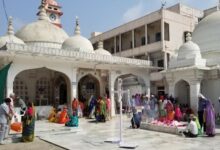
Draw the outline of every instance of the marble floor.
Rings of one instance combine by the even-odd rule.
[[[112,150],[123,149],[119,148],[118,144],[114,143],[104,142],[110,138],[119,138],[119,117],[116,117],[111,120],[105,123],[97,123],[92,120],[81,118],[79,124],[79,128],[69,128],[62,125],[53,123],[49,123],[46,121],[36,121],[36,135],[41,139],[62,147],[66,149],[85,150]],[[123,141],[129,144],[133,144],[138,145],[137,150],[199,150],[220,150],[220,130],[217,128],[217,135],[211,138],[209,137],[200,137],[192,139],[172,134],[163,133],[145,130],[139,129],[133,129],[129,128],[130,124],[130,118],[127,118],[127,116],[123,116]]]

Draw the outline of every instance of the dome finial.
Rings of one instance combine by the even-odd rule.
[[[186,41],[188,42],[192,40],[191,33],[188,32],[186,35]]]
[[[8,29],[7,34],[10,35],[14,35],[13,21],[13,19],[10,15],[8,22]]]
[[[75,31],[75,35],[80,35],[80,31],[79,20],[78,16],[76,16],[76,24]]]
[[[49,21],[49,19],[47,15],[46,16],[45,4],[45,0],[42,0],[41,3],[41,5],[39,9],[40,10],[39,15],[39,19],[37,20],[45,20]]]
[[[103,43],[104,42],[100,41],[98,43],[98,49],[103,49]]]

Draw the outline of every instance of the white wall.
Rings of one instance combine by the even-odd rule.
[[[220,79],[215,79],[217,80],[203,80],[201,84],[201,90],[202,94],[213,102],[216,112],[220,112],[220,108],[218,100],[218,97],[220,97]]]

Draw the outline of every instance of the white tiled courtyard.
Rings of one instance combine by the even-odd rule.
[[[84,118],[80,119],[80,126],[77,128],[68,128],[58,124],[50,123],[46,121],[37,121],[35,131],[36,129],[36,136],[38,136],[42,139],[66,149],[83,150],[102,150],[106,149],[111,150],[122,149],[116,144],[103,142],[107,139],[113,137],[119,137],[119,118],[117,117],[110,121],[103,123],[96,123],[91,120],[85,119]],[[133,129],[129,128],[130,124],[130,119],[125,115],[123,119],[124,125],[123,136],[125,142],[130,144],[134,143],[138,145],[137,150],[199,150],[220,150],[220,130],[217,128],[217,134],[214,138],[204,137],[199,137],[193,139],[171,134],[163,133],[156,132],[139,129]]]

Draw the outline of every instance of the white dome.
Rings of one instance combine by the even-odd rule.
[[[187,39],[186,37],[187,42],[185,43],[179,48],[178,55],[177,59],[180,60],[195,58],[201,58],[201,56],[200,49],[198,45],[191,41],[191,35],[189,32],[187,35]]]
[[[24,45],[24,42],[20,39],[15,36],[14,35],[14,30],[12,24],[12,17],[10,17],[9,20],[8,27],[8,31],[6,35],[1,37],[0,38],[0,48],[4,46],[5,46],[6,43],[11,43],[20,44]]]
[[[63,45],[62,43],[62,48],[65,49],[70,50],[77,51],[81,52],[94,53],[94,50],[92,45],[90,41],[86,38],[80,35],[80,29],[78,21],[78,19],[76,19],[76,22],[75,35],[71,37],[64,41]]]
[[[194,42],[198,44],[201,50],[201,54],[205,56],[204,54],[207,52],[212,51],[216,51],[217,49],[220,53],[220,41],[219,43],[220,37],[220,11],[217,11],[204,18],[196,27],[192,35],[193,39]]]
[[[16,37],[13,35],[4,35],[6,36],[0,37],[0,49],[2,47],[7,43],[11,43],[20,44],[24,45],[24,42],[20,39]]]
[[[16,33],[16,36],[23,40],[24,42],[28,44],[32,44],[40,46],[59,48],[61,48],[62,43],[68,38],[68,36],[63,29],[56,26],[49,22],[44,9],[42,8],[39,15],[39,20],[35,22],[29,24],[25,26]]]
[[[112,56],[110,52],[104,49],[103,48],[103,42],[99,42],[98,45],[98,49],[96,50],[95,51],[96,54],[105,55]]]
[[[37,42],[44,43],[52,43],[59,44],[61,48],[61,46],[64,40],[68,38],[68,36],[64,31],[64,30],[56,26],[45,20],[39,20],[39,21],[29,24],[25,26],[16,33],[16,36],[23,40],[24,42],[29,43],[39,43]]]
[[[62,43],[62,48],[65,49],[77,51],[84,52],[94,53],[94,50],[92,45],[90,41],[84,37],[83,37],[80,35],[73,35],[75,36],[71,37],[64,41],[63,45]]]

